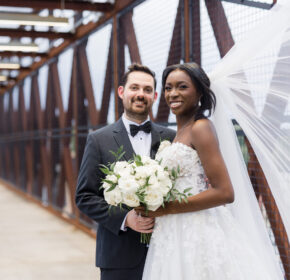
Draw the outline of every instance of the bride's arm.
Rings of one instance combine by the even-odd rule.
[[[234,202],[234,193],[232,185],[223,159],[220,151],[214,127],[210,121],[205,119],[203,119],[195,122],[191,130],[191,142],[197,151],[206,175],[207,176],[211,186],[206,190],[189,198],[187,203],[184,201],[180,203],[177,201],[170,202],[166,204],[165,208],[161,207],[154,212],[149,211],[148,215],[154,217],[162,216],[168,214],[172,214],[190,212],[202,210]],[[142,209],[137,207],[136,211],[145,214],[145,211],[139,211]]]

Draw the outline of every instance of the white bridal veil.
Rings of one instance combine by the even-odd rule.
[[[272,280],[283,279],[280,267],[268,234],[252,187],[246,169],[230,117],[236,119],[245,133],[253,148],[264,172],[280,213],[289,238],[290,235],[290,105],[290,0],[280,0],[269,12],[262,23],[251,30],[242,41],[237,43],[210,74],[211,86],[217,97],[217,108],[213,118],[217,131],[222,151],[235,189],[236,199],[235,203],[230,206],[235,217],[247,231],[253,246],[265,263],[265,269],[268,269]],[[255,104],[257,95],[263,96],[259,111]],[[229,107],[230,118],[225,115]]]

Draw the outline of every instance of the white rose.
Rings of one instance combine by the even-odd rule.
[[[116,187],[114,190],[110,191],[105,190],[104,193],[104,197],[107,203],[115,206],[122,202],[122,195],[120,189]]]
[[[166,196],[168,192],[169,192],[172,187],[172,183],[171,180],[166,180],[168,181],[161,181],[159,182],[159,186],[160,192],[164,195],[162,196]]]
[[[114,167],[114,173],[119,174],[123,172],[126,172],[127,170],[131,170],[128,162],[124,161],[120,161],[116,162],[116,163]]]
[[[149,210],[154,211],[156,210],[162,205],[163,201],[163,197],[162,193],[157,190],[159,189],[152,188],[148,188],[147,192],[146,190],[145,202]]]
[[[121,179],[122,177],[124,178],[131,177],[132,171],[130,167],[125,169],[124,169],[117,174],[120,175]]]
[[[139,186],[137,182],[133,176],[129,176],[131,177],[121,177],[118,182],[118,185],[120,189],[123,194],[126,193],[135,193],[137,190]]]
[[[144,186],[146,182],[146,178],[140,178],[136,179],[136,181],[139,186],[140,187]]]
[[[171,142],[167,140],[165,140],[161,142],[158,150],[157,153],[159,153],[167,147],[171,145]]]
[[[102,186],[104,189],[105,190],[109,189],[111,186],[112,185],[106,182],[103,182]]]
[[[152,185],[159,184],[157,177],[155,175],[151,175],[148,181],[149,185]]]
[[[148,165],[152,166],[154,165],[158,165],[158,162],[154,160],[147,156],[142,156],[142,162],[144,165]]]
[[[135,170],[136,174],[135,172],[135,177],[139,179],[140,178],[145,178],[149,176],[155,172],[149,167],[151,166],[138,166],[138,168],[137,166]]]
[[[123,194],[123,203],[129,206],[130,207],[135,207],[140,206],[140,202],[138,196],[133,192],[128,192]]]
[[[112,175],[107,175],[106,178],[106,180],[108,180],[114,183],[117,183],[118,179],[117,178],[114,174],[110,174]]]
[[[157,181],[157,182],[149,186],[149,189],[151,189],[159,193],[164,197],[165,197],[170,190],[170,187],[166,184],[165,184],[162,182]]]

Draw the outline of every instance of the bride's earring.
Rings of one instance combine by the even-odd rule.
[[[198,104],[198,106],[201,107],[201,101],[199,99]]]

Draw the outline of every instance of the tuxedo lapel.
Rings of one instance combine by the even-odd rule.
[[[124,158],[127,161],[133,158],[134,151],[132,145],[128,136],[128,134],[121,118],[116,123],[113,132],[113,136],[116,142],[119,147],[123,146],[123,150],[125,151]]]
[[[152,126],[151,132],[152,140],[150,153],[150,157],[153,158],[154,158],[156,154],[160,144],[161,136],[163,131],[158,129],[154,124],[154,123],[151,122]]]

